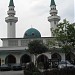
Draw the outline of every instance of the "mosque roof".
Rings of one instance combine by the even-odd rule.
[[[40,33],[37,29],[33,28],[31,28],[27,30],[24,34],[24,38],[41,38],[41,34]]]

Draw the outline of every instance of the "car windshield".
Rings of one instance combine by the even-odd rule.
[[[8,65],[5,64],[1,65],[1,67],[8,67],[6,66]]]

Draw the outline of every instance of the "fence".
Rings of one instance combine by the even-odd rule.
[[[57,69],[55,69],[48,71],[46,71],[42,74],[45,75],[75,75],[75,69],[73,68],[69,68],[71,69],[64,68],[66,69],[59,69],[61,70]]]

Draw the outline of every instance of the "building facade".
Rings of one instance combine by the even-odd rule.
[[[16,38],[16,33],[15,35],[16,31],[15,27],[17,20],[18,22],[18,17],[15,17],[15,13],[16,13],[14,9],[15,5],[14,7],[14,3],[13,0],[10,0],[9,5],[9,10],[7,11],[8,17],[5,18],[5,22],[7,23],[7,38],[3,38],[1,39],[3,43],[3,45],[4,46],[0,47],[0,65],[5,64],[22,63],[20,64],[31,62],[35,62],[36,59],[34,59],[34,55],[29,53],[27,50],[28,48],[28,43],[31,41],[35,40],[39,40],[43,42],[45,44],[49,43],[47,42],[51,40],[51,41],[54,40],[53,35],[51,32],[52,37],[41,37],[41,35],[39,31],[37,29],[33,28],[28,29],[25,33],[23,38]],[[48,61],[48,59],[54,59],[65,60],[65,53],[63,53],[58,49],[54,50],[56,49],[49,51],[48,52],[37,55],[37,62],[41,62],[45,63],[43,62]],[[51,0],[50,11],[50,17],[49,15],[48,20],[50,23],[51,27],[50,29],[54,28],[52,29],[55,29],[56,28],[58,23],[60,20],[60,16],[57,15],[58,11],[57,12],[55,1],[53,0]],[[58,45],[54,46],[52,47],[58,47]],[[51,46],[49,45],[48,45],[49,47]]]

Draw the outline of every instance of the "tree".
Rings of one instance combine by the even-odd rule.
[[[57,40],[55,38],[51,38],[53,39],[50,39],[46,41],[46,46],[48,47],[49,51],[50,49],[55,47],[57,43]]]
[[[48,51],[48,48],[41,42],[37,40],[32,41],[28,45],[28,47],[29,49],[28,49],[30,53],[35,55],[35,60],[36,60],[36,56],[37,56],[37,54],[40,54],[45,52]],[[35,62],[36,63],[36,62]],[[36,65],[36,64],[35,65]]]
[[[32,62],[27,65],[27,66],[24,70],[24,75],[41,75],[41,72],[37,69],[39,68],[35,67],[34,63]]]
[[[74,49],[75,45],[75,24],[70,24],[69,21],[68,22],[65,18],[63,21],[63,22],[58,24],[56,29],[54,30],[52,30],[54,35],[59,42],[59,44],[62,48],[65,53],[69,52]]]

